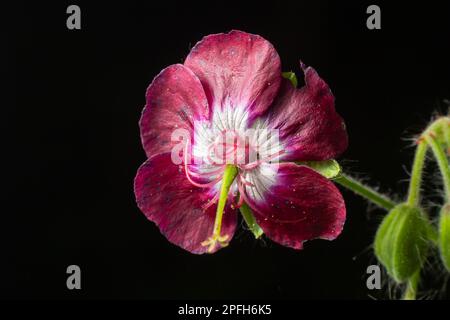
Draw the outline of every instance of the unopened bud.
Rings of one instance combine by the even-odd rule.
[[[429,223],[424,217],[420,208],[410,206],[406,204],[399,204],[391,210],[382,222],[377,232],[374,245],[377,258],[384,266],[391,277],[398,283],[402,283],[409,279],[414,273],[421,269],[424,261],[428,245],[428,237]]]

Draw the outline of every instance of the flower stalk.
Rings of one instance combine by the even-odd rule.
[[[263,233],[264,233],[260,226],[257,223],[255,218],[252,213],[250,207],[245,203],[244,202],[240,208],[240,211],[250,231],[252,232],[256,239],[260,238]]]
[[[444,183],[444,187],[446,198],[446,202],[450,202],[450,169],[446,154],[441,145],[437,140],[435,135],[430,132],[424,136],[427,143],[430,147],[438,164],[442,177]]]
[[[420,189],[422,178],[423,166],[424,166],[427,149],[427,145],[423,139],[418,139],[417,146],[414,158],[409,187],[407,201],[408,204],[412,206],[418,206],[420,201]]]
[[[396,203],[392,200],[385,196],[379,193],[373,189],[365,185],[353,178],[345,174],[341,174],[332,180],[335,182],[361,196],[379,207],[384,209],[388,211],[395,207]]]

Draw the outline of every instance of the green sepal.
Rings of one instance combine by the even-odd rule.
[[[307,166],[316,171],[325,177],[329,179],[332,179],[338,176],[341,172],[341,168],[339,164],[336,160],[332,159],[333,160],[319,161],[311,161],[297,162],[295,163],[299,165],[303,165]]]
[[[375,253],[378,259],[386,269],[389,275],[398,283],[402,283],[408,280],[417,272],[421,269],[425,259],[428,247],[429,222],[425,218],[420,208],[410,206],[404,203],[402,203],[393,208],[383,220],[376,234],[374,245]]]
[[[282,72],[282,77],[289,80],[294,87],[296,88],[298,84],[298,81],[295,73],[293,72]]]

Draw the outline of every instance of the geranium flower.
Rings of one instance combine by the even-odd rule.
[[[268,238],[284,246],[301,249],[305,241],[318,238],[330,240],[335,239],[342,230],[346,214],[343,198],[333,183],[309,167],[295,162],[328,160],[336,157],[347,148],[347,137],[342,118],[335,112],[334,98],[328,86],[313,68],[303,66],[305,85],[298,89],[282,77],[280,59],[274,47],[260,36],[232,30],[229,34],[209,35],[194,46],[184,63],[168,66],[153,81],[146,92],[146,103],[140,122],[141,138],[148,160],[139,168],[135,181],[135,194],[138,206],[149,220],[153,221],[169,241],[193,253],[214,252],[228,244],[236,229],[238,208],[244,206],[252,211],[256,222]],[[279,133],[265,138],[258,134],[245,138],[249,130]],[[189,136],[179,139],[179,132],[187,132]],[[179,153],[183,156],[179,164],[174,159]],[[250,154],[257,155],[251,159]]]

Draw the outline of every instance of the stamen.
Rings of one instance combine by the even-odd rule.
[[[261,163],[269,161],[274,158],[283,154],[284,154],[284,150],[282,150],[280,151],[262,159],[255,161],[254,162],[242,165],[241,168],[245,170],[249,170],[254,168],[261,164]]]
[[[212,164],[219,164],[216,160],[212,159],[215,158],[219,160],[221,164],[225,164],[227,162],[228,156],[233,155],[233,158],[236,158],[238,147],[238,137],[234,135],[233,140],[232,148],[228,148],[230,147],[227,141],[221,142],[222,141],[216,139],[208,148],[207,153],[207,157],[208,161]],[[218,151],[218,146],[219,146],[223,147],[219,150]],[[222,151],[221,155],[217,152]],[[223,135],[226,133],[222,132],[221,134]],[[212,153],[214,157],[210,157]],[[217,137],[220,139],[221,137],[222,136]]]
[[[211,154],[211,149],[214,148],[215,148],[215,143],[214,143],[208,147],[207,154],[207,158],[208,162],[214,165],[214,164],[218,164],[217,163],[216,161],[212,159]],[[215,150],[213,152],[215,157],[215,154],[216,156]]]
[[[238,183],[239,197],[240,195],[239,204],[242,200],[241,207],[244,200],[247,203],[249,203],[249,200],[246,194],[246,191],[243,184],[242,183]]]
[[[208,183],[198,183],[193,180],[190,175],[190,171],[188,167],[188,150],[189,142],[187,142],[186,145],[184,152],[184,164],[185,174],[189,182],[193,185],[197,187],[204,188],[208,188],[215,185],[217,183],[221,180],[221,177],[220,176]]]
[[[222,172],[224,168],[224,166],[219,166],[218,168],[212,171],[209,171],[200,173],[194,172],[189,169],[188,168],[189,174],[190,176],[197,177],[208,177],[213,176],[217,174]]]
[[[244,178],[242,174],[239,175],[240,182],[246,186],[254,186],[254,184],[250,182],[249,182]]]
[[[234,204],[234,206],[237,210],[238,209],[242,206],[244,202],[244,198],[240,195],[239,194],[239,199],[237,203]]]
[[[207,203],[202,206],[202,210],[205,211],[212,205],[216,203],[217,203],[218,199],[218,195],[220,194],[216,193],[214,197],[207,202]]]

